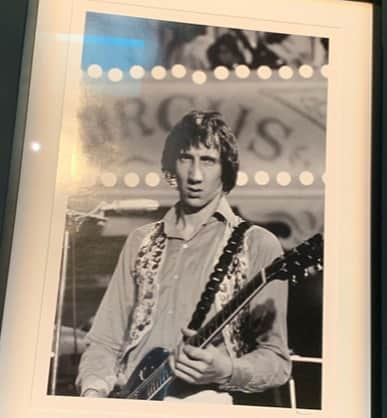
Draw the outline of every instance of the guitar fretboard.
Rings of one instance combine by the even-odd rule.
[[[298,279],[304,276],[306,267],[312,265],[313,258],[310,254],[310,246],[319,244],[322,245],[317,235],[308,242],[304,242],[287,254],[280,257],[273,261],[271,265],[261,271],[242,288],[236,294],[229,302],[224,305],[221,311],[220,311],[192,337],[188,338],[186,342],[197,347],[205,347],[254,297],[267,283],[275,279],[292,280]],[[317,242],[314,244],[313,239]]]
[[[265,284],[262,278],[262,274],[260,273],[251,280],[227,303],[223,307],[214,317],[201,328],[198,331],[194,336],[188,338],[187,343],[197,347],[204,347],[227,325],[254,296],[257,292],[258,293]]]

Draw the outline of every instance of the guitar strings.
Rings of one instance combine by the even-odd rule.
[[[161,374],[162,370],[163,367],[167,364],[168,360],[169,359],[166,359],[160,364],[156,370],[154,370],[133,392],[126,398],[130,399],[133,394],[140,391],[146,386],[149,384],[149,380],[155,378],[157,374]],[[160,390],[162,386],[160,386],[156,392],[155,392],[151,395],[152,397]],[[169,377],[173,378],[173,375]]]

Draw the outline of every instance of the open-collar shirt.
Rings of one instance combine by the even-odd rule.
[[[217,260],[219,246],[223,244],[226,229],[234,227],[241,220],[233,212],[224,196],[220,201],[217,209],[193,234],[189,239],[184,239],[177,227],[178,219],[178,205],[171,208],[162,219],[163,226],[167,239],[165,259],[159,271],[159,296],[152,329],[129,354],[123,380],[127,379],[144,356],[154,347],[160,346],[173,351],[182,338],[181,329],[187,326],[198,301]],[[152,230],[149,224],[135,230],[126,241],[107,291],[99,308],[92,328],[88,336],[89,346],[82,358],[77,382],[84,393],[87,389],[95,389],[105,394],[109,393],[117,382],[116,369],[117,358],[129,326],[128,319],[135,303],[136,285],[131,274],[138,251],[144,238]],[[259,342],[257,349],[239,358],[232,358],[233,370],[230,381],[219,390],[239,390],[247,392],[262,391],[268,388],[282,384],[288,379],[290,371],[290,363],[287,345],[286,315],[287,303],[287,286],[286,282],[272,281],[260,292],[251,303],[251,309],[258,306],[271,305],[274,310],[273,321],[270,329]],[[252,277],[282,253],[278,240],[264,228],[254,226],[248,230],[246,238],[248,253],[248,277]],[[176,393],[176,397],[184,397],[193,392],[200,390],[200,386],[181,384],[182,389]],[[221,342],[218,348],[228,355],[225,343]],[[215,309],[212,305],[208,318],[215,314]]]

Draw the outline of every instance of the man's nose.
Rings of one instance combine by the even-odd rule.
[[[194,182],[199,182],[203,180],[203,176],[202,169],[199,162],[194,161],[191,166],[190,168],[189,177],[189,181]]]

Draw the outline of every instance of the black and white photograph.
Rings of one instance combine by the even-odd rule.
[[[6,418],[158,418],[235,417],[295,418],[302,414],[331,418],[342,416],[357,418],[372,417],[373,359],[372,323],[374,287],[371,275],[373,143],[372,135],[373,9],[371,3],[336,0],[277,0],[270,2],[183,0],[76,0],[32,0],[26,21],[14,146],[11,164],[12,192],[7,202],[7,279],[0,344],[0,373],[4,383],[0,392],[0,416]]]
[[[47,395],[139,399],[321,410],[322,396],[324,190],[329,43],[328,38],[169,21],[89,11],[85,16],[82,40],[80,103],[76,111],[77,139],[72,138],[70,176],[56,309],[47,391]]]

